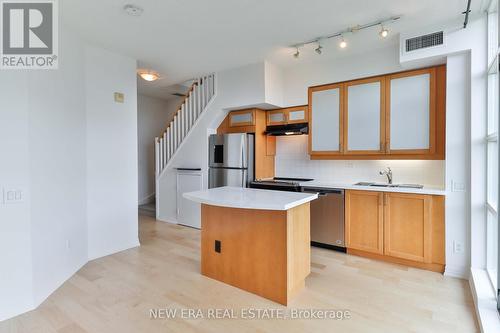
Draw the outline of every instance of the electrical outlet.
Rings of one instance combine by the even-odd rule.
[[[3,203],[8,204],[14,203],[18,203],[23,201],[23,194],[22,190],[18,189],[7,189],[3,191]]]
[[[214,243],[215,250],[214,248],[215,252],[220,253],[221,253],[221,241],[219,240],[215,240],[215,245]]]
[[[458,241],[454,241],[453,243],[453,247],[454,253],[463,253],[463,247],[462,243]]]
[[[66,240],[66,247],[67,249],[71,249],[71,244],[70,240]]]

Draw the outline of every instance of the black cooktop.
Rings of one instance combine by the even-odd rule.
[[[287,191],[295,191],[299,192],[301,190],[300,186],[300,182],[311,181],[314,179],[304,178],[299,178],[277,177],[272,178],[274,179],[258,180],[251,182],[249,187],[254,188],[267,189]]]

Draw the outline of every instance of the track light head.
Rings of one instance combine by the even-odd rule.
[[[389,32],[389,30],[382,25],[381,24],[381,29],[379,33],[380,37],[382,38],[386,38],[388,36]]]
[[[319,42],[318,41],[318,46],[315,50],[315,52],[319,55],[323,54],[322,53],[322,48],[323,48]]]
[[[293,55],[295,59],[298,59],[300,55],[299,49],[300,48],[296,47],[296,51]]]
[[[341,40],[339,44],[339,47],[343,49],[347,47],[347,43],[344,38],[345,37],[341,36]]]

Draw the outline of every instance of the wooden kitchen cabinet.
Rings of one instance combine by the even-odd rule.
[[[266,136],[266,111],[255,108],[235,111],[230,111],[217,129],[217,134],[238,133],[255,133],[255,163],[255,179],[271,178],[275,176],[276,137]],[[250,124],[250,119],[252,119],[253,124]]]
[[[343,116],[344,84],[331,84],[309,88],[309,152],[311,156],[341,156],[343,152]]]
[[[431,207],[432,197],[427,195],[392,193],[384,193],[384,253],[388,256],[422,262],[431,263],[431,248],[432,230]]]
[[[362,160],[387,159],[418,159],[445,160],[446,75],[446,65],[433,67],[313,87],[309,87],[309,153],[311,159],[358,159]]]
[[[229,113],[229,127],[255,126],[256,113],[255,115],[255,109],[248,109],[250,110],[233,111]]]
[[[383,254],[384,250],[383,235],[383,223],[384,219],[383,212],[383,195],[381,192],[367,191],[360,191],[350,190],[345,192],[345,238],[347,248],[365,251],[370,253]]]
[[[308,123],[308,108],[307,104],[302,106],[297,106],[267,111],[267,125],[270,126],[279,125],[283,125],[297,123]]]
[[[429,68],[425,69],[399,73],[387,77],[386,97],[388,102],[386,110],[386,136],[387,150],[388,154],[400,154],[423,155],[434,154],[436,143],[436,135],[435,131],[436,127],[436,106],[435,102],[436,96],[436,68]]]
[[[444,197],[432,195],[352,190],[347,190],[345,194],[345,207],[346,225],[345,232],[346,244],[348,253],[439,272],[444,272],[445,263],[444,208]]]
[[[344,95],[344,114],[344,134],[345,154],[355,154],[359,155],[374,154],[385,154],[385,77],[375,77],[373,78],[365,79],[348,82],[345,84]]]

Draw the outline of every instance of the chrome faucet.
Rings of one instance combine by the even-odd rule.
[[[393,182],[393,176],[392,171],[390,167],[387,167],[387,170],[383,171],[378,172],[380,173],[378,174],[387,176],[388,182],[390,184],[394,183]]]

